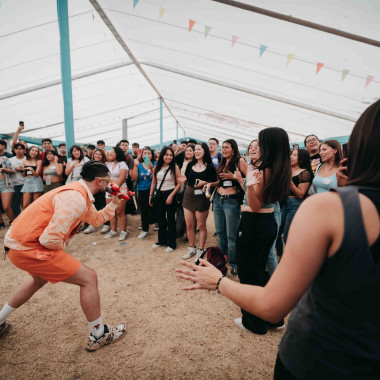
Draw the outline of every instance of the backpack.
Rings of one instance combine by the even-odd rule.
[[[202,253],[203,254],[199,257],[203,259],[205,255],[207,257],[207,261],[213,265],[222,272],[223,275],[226,275],[227,271],[227,267],[226,266],[227,262],[226,258],[222,252],[218,247],[209,247]],[[198,265],[200,264],[199,260],[199,258],[195,264]]]

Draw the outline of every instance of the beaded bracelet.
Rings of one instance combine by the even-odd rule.
[[[218,281],[216,285],[216,290],[219,294],[220,293],[219,288],[221,281],[225,276],[221,276]]]

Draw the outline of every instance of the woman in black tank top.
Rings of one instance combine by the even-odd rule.
[[[368,108],[360,117],[351,134],[348,145],[347,186],[313,196],[303,202],[294,218],[283,257],[278,267],[265,287],[241,285],[222,276],[221,272],[206,261],[202,261],[203,267],[198,267],[188,263],[182,263],[190,269],[177,269],[177,276],[193,282],[186,289],[204,288],[217,290],[232,300],[239,306],[265,320],[275,322],[286,315],[294,308],[288,322],[288,327],[279,347],[279,354],[275,372],[275,379],[334,379],[379,379],[380,367],[380,309],[378,301],[380,290],[380,100]]]

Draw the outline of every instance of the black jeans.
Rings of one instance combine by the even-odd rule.
[[[159,227],[158,236],[158,243],[161,245],[165,245],[174,249],[176,248],[176,223],[175,219],[176,205],[176,200],[174,195],[172,203],[166,206],[166,201],[168,197],[172,192],[172,189],[167,191],[161,191],[164,200],[156,205],[156,211],[157,219]]]
[[[21,190],[23,186],[24,185],[14,185],[14,189],[15,191],[13,195],[12,202],[12,207],[14,214],[15,219],[21,212],[21,205],[20,207],[22,196]]]
[[[270,250],[277,235],[277,225],[273,213],[262,214],[249,212],[242,212],[239,228],[239,234],[236,247],[237,251],[238,274],[241,283],[261,286],[265,286],[269,279],[269,274],[266,270],[266,266]],[[242,309],[242,320],[244,327],[257,334],[263,334],[267,333],[265,321]]]
[[[145,233],[149,231],[149,224],[151,224],[155,223],[155,217],[154,213],[155,213],[154,207],[149,206],[149,199],[150,189],[146,189],[148,190],[140,190],[138,191],[139,201],[140,213],[141,217],[142,229]]]
[[[286,368],[283,364],[278,354],[277,357],[274,370],[274,380],[297,380]]]

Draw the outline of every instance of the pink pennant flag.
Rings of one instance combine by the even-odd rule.
[[[239,37],[234,35],[232,35],[232,47],[234,47],[234,46],[237,41]]]
[[[196,21],[189,19],[189,31],[190,33],[192,29],[196,22]]]
[[[318,74],[321,69],[324,65],[324,63],[319,62],[318,61],[317,66],[316,74]]]
[[[367,88],[370,83],[374,78],[375,77],[371,75],[367,75],[366,84],[365,83],[365,88]]]

